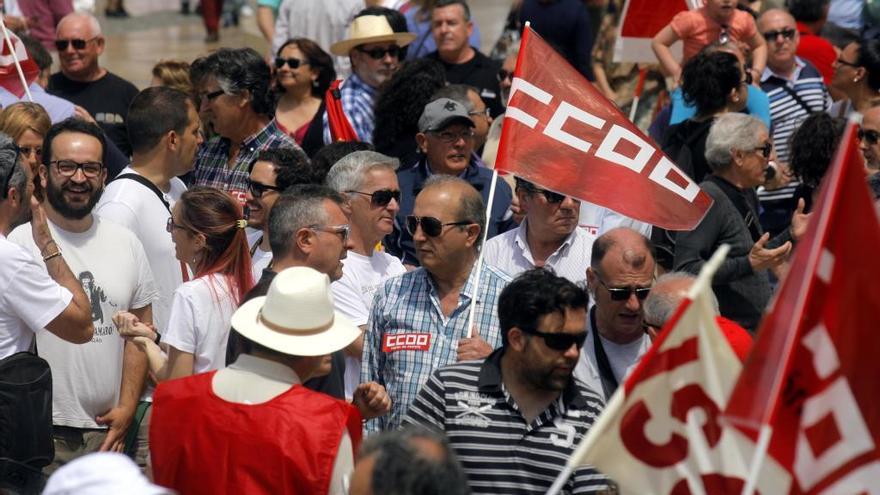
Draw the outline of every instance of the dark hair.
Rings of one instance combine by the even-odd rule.
[[[215,78],[221,89],[230,94],[238,94],[246,90],[250,92],[251,98],[251,107],[254,112],[261,115],[273,115],[275,108],[275,99],[273,94],[270,90],[271,72],[268,65],[258,52],[251,48],[232,49],[228,48],[222,48],[205,57],[196,59],[191,66],[191,78],[195,86],[200,86],[209,78]]]
[[[41,42],[30,36],[22,33],[17,33],[24,46],[26,51],[31,59],[33,59],[38,68],[42,71],[52,66],[52,59],[51,55]]]
[[[94,137],[101,143],[101,154],[103,158],[106,147],[106,139],[104,134],[100,127],[93,123],[73,117],[70,117],[53,125],[45,135],[43,145],[42,163],[48,167],[52,157],[52,145],[55,138],[60,134],[65,132],[80,133]]]
[[[535,268],[522,273],[503,289],[499,297],[498,306],[498,315],[501,331],[503,347],[508,345],[508,331],[514,327],[529,329],[537,329],[539,320],[545,315],[560,312],[564,313],[566,308],[587,308],[588,298],[586,291],[567,279],[558,276],[545,268]]]
[[[321,48],[317,43],[310,39],[304,38],[291,38],[284,42],[277,51],[276,56],[280,57],[283,50],[290,45],[295,45],[304,55],[311,68],[316,69],[318,73],[317,79],[313,85],[311,95],[321,99],[333,81],[336,77],[336,73],[331,56]],[[277,84],[275,89],[279,92],[284,92],[284,88]]]
[[[129,107],[127,119],[127,130],[133,153],[146,152],[154,148],[170,130],[182,135],[189,123],[189,116],[187,102],[194,104],[191,98],[184,92],[164,86],[146,88],[136,95]]]
[[[270,162],[273,166],[276,176],[275,181],[278,188],[283,191],[294,185],[301,184],[315,184],[314,172],[311,167],[307,156],[299,148],[285,147],[280,147],[261,151],[250,168],[258,161]]]
[[[358,151],[374,151],[372,144],[356,141],[339,141],[324,146],[318,150],[312,158],[312,167],[314,175],[314,181],[317,183],[324,183],[328,172],[337,161],[351,153]]]
[[[418,132],[418,121],[426,104],[433,100],[433,94],[444,86],[446,82],[445,70],[439,61],[427,58],[422,58],[405,62],[380,89],[375,101],[373,141],[377,151],[387,154],[395,149],[395,145],[402,140],[410,140],[415,149],[415,136]]]
[[[465,0],[437,0],[433,8],[435,9],[447,7],[453,5],[461,5],[464,11],[465,21],[469,21],[471,18],[471,14],[469,6]]]
[[[870,88],[875,91],[880,90],[880,39],[864,39],[859,42],[858,58],[856,62],[858,66],[865,68],[867,75],[867,83]]]
[[[826,9],[830,3],[830,0],[788,0],[786,3],[789,12],[796,21],[811,23],[822,20],[826,13]]]
[[[712,53],[699,53],[689,60],[683,67],[681,84],[684,100],[690,105],[695,106],[698,115],[712,115],[725,108],[727,104],[729,94],[742,83],[742,73],[737,57],[730,53],[717,51]]]
[[[324,200],[329,200],[339,205],[344,204],[344,199],[338,192],[324,185],[310,184],[293,185],[280,195],[270,211],[269,218],[269,240],[274,259],[279,259],[288,255],[291,251],[295,242],[295,234],[298,230],[313,224],[322,224],[327,221],[327,214],[323,207]]]
[[[830,165],[845,128],[846,121],[841,118],[835,118],[823,112],[810,114],[791,135],[789,147],[790,151],[789,165],[793,174],[806,186],[812,188],[817,188]]]

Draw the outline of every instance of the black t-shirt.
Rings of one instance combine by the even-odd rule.
[[[138,93],[138,89],[131,83],[109,72],[103,77],[93,82],[79,82],[71,80],[59,72],[52,75],[49,80],[48,91],[49,93],[67,100],[86,109],[104,130],[106,134],[126,156],[131,156],[131,147],[128,139],[126,123],[128,109],[132,100]]]
[[[440,61],[446,72],[446,80],[451,84],[465,84],[477,88],[483,101],[490,110],[492,117],[496,117],[505,111],[501,97],[498,76],[501,64],[487,57],[475,49],[475,55],[470,61],[460,64],[450,64],[441,60],[436,50],[425,57]]]

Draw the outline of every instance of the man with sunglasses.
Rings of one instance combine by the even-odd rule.
[[[420,391],[409,410],[403,423],[425,426],[445,433],[463,465],[473,494],[521,493],[544,494],[605,406],[599,393],[574,376],[573,372],[587,336],[585,326],[588,298],[584,290],[573,283],[544,269],[533,269],[520,275],[503,290],[498,301],[502,346],[485,359],[454,364],[436,370]],[[588,466],[576,469],[561,493],[594,493],[607,488],[607,479]]]
[[[859,147],[865,160],[865,164],[869,173],[873,174],[880,171],[880,105],[875,105],[864,111],[861,125],[858,133],[859,143]]]
[[[650,346],[652,340],[643,330],[643,302],[650,291],[654,281],[655,263],[651,241],[635,230],[623,227],[610,230],[597,238],[593,245],[589,267],[587,271],[587,286],[595,304],[589,311],[587,324],[588,338],[574,374],[603,397],[607,401]]]

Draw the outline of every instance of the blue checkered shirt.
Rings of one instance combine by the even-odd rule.
[[[361,382],[375,381],[385,386],[393,405],[388,415],[367,421],[365,430],[370,433],[399,427],[410,405],[435,369],[457,362],[457,351],[459,340],[467,337],[466,327],[472,299],[476,271],[472,270],[467,282],[461,291],[458,305],[448,318],[443,314],[436,286],[428,272],[423,267],[386,281],[375,295],[364,341],[361,374]],[[501,346],[500,328],[497,313],[498,297],[511,278],[495,268],[483,263],[475,319],[476,332],[495,349]],[[428,350],[399,350],[387,353],[382,350],[386,334],[430,334]]]
[[[374,115],[374,103],[376,90],[362,81],[356,74],[351,74],[340,88],[341,99],[343,110],[357,135],[362,142],[372,143],[373,132],[375,124]],[[332,143],[327,115],[326,111],[323,116],[324,138],[324,144]]]
[[[195,161],[193,186],[207,186],[228,192],[244,204],[250,167],[259,153],[264,150],[285,147],[300,149],[293,139],[278,128],[274,119],[262,129],[242,142],[234,164],[228,167],[230,148],[230,139],[216,136],[202,146],[198,153]]]

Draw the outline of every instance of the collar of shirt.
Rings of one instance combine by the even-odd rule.
[[[501,361],[504,351],[504,347],[500,347],[491,353],[484,361],[480,369],[478,381],[478,388],[486,393],[503,394],[502,387],[503,383],[501,369]],[[579,394],[573,376],[571,376],[562,394],[562,398],[563,404],[567,407],[583,408],[588,405],[583,395]]]
[[[801,71],[805,65],[803,61],[799,57],[795,56],[795,68],[790,79],[772,70],[769,65],[765,67],[763,73],[762,73],[760,82],[762,83],[766,81],[771,77],[775,77],[789,82],[790,83],[798,80],[800,76]]]
[[[534,260],[527,239],[527,218],[517,227],[514,240],[514,244],[522,251],[522,255],[534,266]],[[565,255],[573,242],[575,236],[577,232],[578,226],[565,239],[561,245],[547,258],[546,262],[549,262],[551,258],[557,258]]]
[[[258,357],[248,354],[241,354],[234,363],[230,364],[228,368],[233,370],[253,373],[265,378],[275,381],[296,385],[301,384],[301,380],[293,369],[280,363]]]

